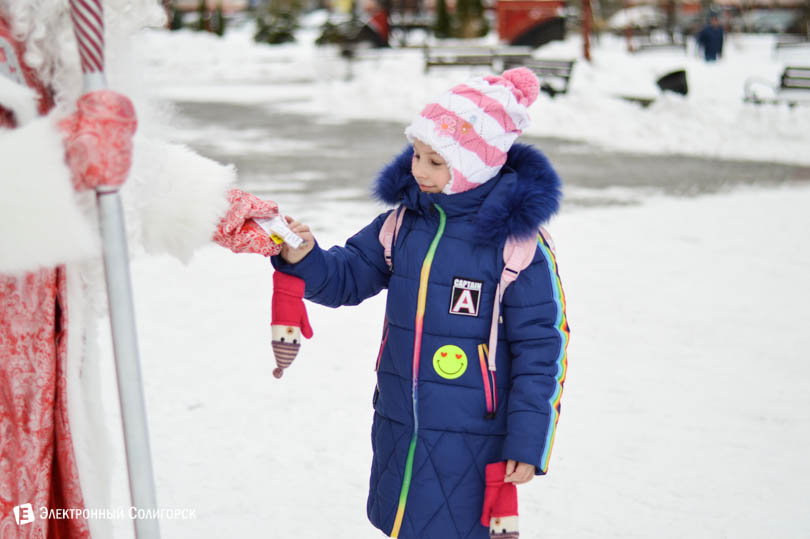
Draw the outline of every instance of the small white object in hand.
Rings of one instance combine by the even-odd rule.
[[[301,237],[291,231],[284,220],[281,216],[276,216],[272,218],[254,218],[254,221],[266,231],[276,243],[280,243],[284,242],[294,249],[296,249],[302,245],[304,241]]]

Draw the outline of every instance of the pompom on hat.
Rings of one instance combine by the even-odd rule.
[[[446,161],[451,173],[451,179],[442,192],[449,194],[460,193],[478,187],[495,176],[506,161],[508,151],[515,140],[530,123],[528,108],[536,99],[539,93],[539,81],[532,71],[524,67],[506,70],[502,75],[480,77],[454,87],[440,96],[435,102],[428,104],[406,129],[405,134],[410,142],[418,139],[432,148]]]

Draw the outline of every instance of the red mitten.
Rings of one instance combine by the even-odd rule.
[[[110,90],[98,90],[83,95],[77,102],[77,110],[58,124],[65,136],[66,160],[71,172],[72,181],[76,190],[103,188],[114,190],[126,181],[132,160],[132,139],[137,127],[135,110],[131,102],[126,96]]]
[[[250,219],[255,218],[271,218],[278,215],[278,207],[275,202],[263,200],[255,196],[240,190],[234,189],[228,193],[228,200],[231,204],[229,210],[221,220],[214,234],[213,240],[220,245],[227,248],[236,253],[256,253],[265,256],[272,256],[278,254],[281,250],[281,246],[275,243],[264,230]]]
[[[481,524],[490,528],[490,538],[515,539],[519,538],[518,525],[517,490],[515,484],[504,482],[506,471],[506,462],[495,462],[487,465],[485,470],[486,480],[483,509],[481,519]]]
[[[273,276],[272,318],[271,322],[272,340],[271,344],[278,367],[272,372],[276,378],[281,378],[284,370],[290,365],[297,355],[300,349],[301,335],[309,339],[313,334],[303,300],[305,289],[305,282],[300,278],[276,271]]]

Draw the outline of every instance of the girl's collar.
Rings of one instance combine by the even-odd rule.
[[[510,237],[520,239],[536,235],[539,226],[546,222],[557,212],[562,196],[560,179],[544,155],[534,147],[515,143],[509,151],[506,163],[496,177],[477,188],[461,193],[449,195],[423,193],[418,187],[410,171],[413,151],[409,145],[381,171],[374,186],[374,197],[390,205],[403,204],[414,211],[429,214],[434,204],[442,206],[448,216],[469,215],[475,222],[478,238],[485,242],[499,243]]]

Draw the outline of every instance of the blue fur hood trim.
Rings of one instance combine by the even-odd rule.
[[[543,153],[533,146],[515,143],[509,150],[506,163],[496,177],[479,187],[467,192],[453,195],[421,193],[411,173],[412,147],[408,146],[381,171],[373,187],[374,198],[391,205],[403,204],[415,210],[435,202],[444,207],[464,199],[468,208],[470,201],[477,204],[477,210],[470,215],[476,222],[479,239],[495,243],[503,242],[507,237],[521,239],[535,235],[539,226],[545,223],[558,211],[562,197],[561,180]],[[491,189],[486,188],[495,181]]]

